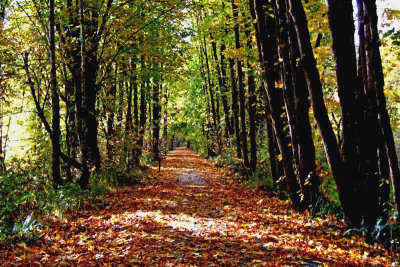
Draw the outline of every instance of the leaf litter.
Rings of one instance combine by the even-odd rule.
[[[264,192],[251,188],[246,188],[235,179],[228,177],[226,169],[216,168],[211,162],[196,155],[192,150],[180,148],[173,151],[163,161],[160,175],[156,167],[150,170],[155,178],[152,182],[144,185],[115,189],[105,195],[103,201],[110,204],[105,207],[87,205],[80,209],[69,212],[63,221],[53,220],[40,239],[29,246],[22,243],[14,247],[3,247],[0,251],[0,265],[5,266],[15,265],[46,266],[52,265],[65,266],[75,265],[86,266],[142,265],[174,266],[229,266],[236,265],[247,266],[295,265],[312,266],[335,265],[393,265],[398,255],[385,250],[378,244],[368,244],[360,237],[345,237],[344,224],[331,215],[326,218],[311,218],[308,213],[300,214],[290,208],[290,203],[268,195]]]

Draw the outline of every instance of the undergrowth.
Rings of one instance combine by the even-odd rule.
[[[128,173],[117,167],[115,168],[107,168],[92,175],[90,179],[89,189],[84,190],[76,183],[68,183],[57,189],[53,188],[50,178],[45,173],[38,174],[37,172],[24,170],[14,171],[9,171],[1,176],[0,183],[0,219],[0,243],[6,243],[15,244],[23,242],[28,244],[40,236],[40,229],[45,226],[42,223],[46,217],[51,218],[62,219],[66,211],[79,208],[85,203],[102,204],[101,197],[112,188],[118,186],[129,186],[139,184],[146,176],[146,168],[142,167],[135,168]]]

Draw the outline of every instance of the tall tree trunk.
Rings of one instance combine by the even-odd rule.
[[[342,117],[342,155],[344,163],[347,169],[353,169],[353,177],[350,185],[353,191],[354,201],[355,224],[360,224],[362,215],[367,212],[364,206],[368,206],[369,209],[377,211],[379,202],[377,193],[367,196],[366,191],[369,187],[369,183],[373,180],[377,181],[377,177],[374,177],[377,172],[377,126],[376,119],[373,118],[376,113],[365,103],[363,93],[357,89],[357,69],[354,39],[353,6],[351,2],[347,1],[336,1],[328,0],[327,4],[332,42],[332,49],[334,54],[338,85],[338,93],[340,101]],[[365,110],[364,114],[359,111]],[[369,205],[362,204],[367,202]],[[366,223],[370,224],[368,219]],[[361,138],[357,136],[361,134]]]
[[[134,92],[133,86],[136,86],[136,101],[137,97],[136,72],[136,64],[132,58],[131,65],[131,72],[129,84],[125,85],[128,89],[127,102],[127,108],[125,122],[125,145],[124,147],[125,159],[127,166],[127,172],[129,172],[134,162],[131,158],[131,154],[135,158],[135,148],[132,148],[132,144],[137,136],[138,124],[133,125],[132,116],[132,99]],[[131,140],[132,135],[131,133],[132,129],[134,133],[134,138],[135,139]],[[136,106],[137,108],[137,101]]]
[[[168,89],[169,88],[165,87],[164,92],[164,106],[165,104],[164,113],[164,122],[163,137],[165,144],[165,153],[166,155],[169,146],[168,145],[168,104],[169,96]]]
[[[106,141],[107,157],[109,166],[113,166],[114,162],[115,150],[115,136],[114,121],[116,110],[116,103],[115,105],[116,99],[118,70],[118,66],[116,63],[114,76],[115,78],[110,85],[110,87],[107,93],[106,112],[107,110],[107,132]]]
[[[137,65],[135,61],[136,57],[132,61],[132,76],[130,80],[130,89],[133,94],[133,106],[134,120],[132,126],[132,128],[134,136],[132,141],[135,142],[134,146],[132,149],[132,155],[133,157],[131,165],[138,165],[138,161],[137,160],[140,153],[140,148],[136,144],[137,140],[140,138],[139,135],[140,124],[139,117],[139,98],[138,94],[137,73]],[[130,102],[127,104],[131,104]]]
[[[67,71],[64,67],[65,83],[65,103],[66,107],[65,118],[65,125],[66,131],[65,140],[65,144],[67,151],[67,157],[76,159],[76,147],[77,141],[76,136],[75,111],[75,107],[72,99],[74,91],[73,86],[72,80],[67,78]],[[66,171],[66,178],[65,182],[70,183],[74,180],[73,179],[71,169],[72,165],[68,163]]]
[[[230,70],[231,82],[232,108],[232,112],[233,122],[235,133],[237,155],[240,160],[242,158],[242,154],[241,143],[239,119],[238,97],[237,82],[236,82],[234,66],[234,60],[230,58],[229,61]]]
[[[50,14],[49,16],[50,28],[49,32],[50,48],[50,68],[51,78],[52,106],[52,128],[53,132],[52,145],[53,148],[52,153],[52,164],[53,186],[56,188],[62,184],[61,172],[60,167],[60,159],[61,149],[60,140],[61,136],[60,123],[60,113],[59,94],[57,84],[56,64],[55,45],[55,21],[54,0],[50,0],[49,10]]]
[[[390,183],[389,179],[390,175],[390,170],[389,163],[386,151],[385,142],[382,130],[379,136],[379,173],[381,178],[379,181],[379,198],[380,210],[381,214],[379,215],[383,220],[383,222],[386,222],[388,218],[388,210],[390,210],[390,205],[389,201],[390,195]]]
[[[207,108],[206,129],[205,131],[207,143],[207,153],[208,157],[216,155],[215,154],[212,144],[210,144],[210,129],[212,129],[212,124],[210,123],[211,111],[210,103],[208,95],[208,88],[209,84],[207,81],[205,73],[205,68],[203,59],[203,55],[204,51],[202,47],[202,44],[200,44],[199,52],[200,64],[201,62],[200,69],[201,75],[203,83],[202,86],[203,90],[203,94],[206,99]]]
[[[246,124],[246,120],[245,101],[246,103],[245,95],[245,91],[243,77],[242,61],[238,59],[236,61],[237,73],[238,77],[239,99],[240,120],[241,130],[241,145],[243,156],[244,163],[245,167],[249,167],[248,151],[247,138]],[[241,47],[240,41],[240,37],[238,17],[238,8],[234,0],[231,1],[233,12],[234,27],[235,41],[235,45],[236,49],[240,49]]]
[[[96,82],[97,74],[99,67],[99,63],[97,58],[99,45],[104,29],[109,17],[109,13],[113,0],[107,0],[105,9],[101,8],[97,8],[88,4],[84,0],[80,0],[80,12],[81,48],[80,52],[81,60],[81,83],[82,97],[81,101],[82,107],[81,113],[82,127],[82,133],[80,141],[82,156],[82,164],[83,168],[81,177],[79,183],[83,189],[89,185],[90,170],[98,171],[101,166],[100,152],[98,145],[98,133],[96,113],[96,104],[98,87]],[[99,12],[105,10],[100,20]]]
[[[203,39],[203,51],[205,58],[205,62],[207,73],[208,88],[210,97],[211,109],[213,121],[214,135],[215,135],[218,146],[220,146],[220,140],[219,121],[219,113],[216,107],[216,103],[218,100],[215,94],[213,82],[211,80],[211,72],[209,64],[209,59],[207,49],[207,45],[205,37]]]
[[[267,128],[268,146],[269,160],[272,178],[273,183],[275,188],[280,177],[279,172],[277,166],[278,166],[277,157],[275,150],[276,145],[274,141],[275,140],[274,135],[271,117],[271,113],[267,97],[265,93],[264,103],[265,107],[265,117],[266,115],[265,121]],[[252,1],[254,0],[249,0]]]
[[[286,22],[286,5],[281,1],[276,1],[274,7],[277,19],[276,18],[277,30],[277,35],[279,43],[279,54],[281,57],[282,61],[277,67],[281,73],[282,79],[281,87],[283,88],[284,100],[286,111],[287,118],[291,140],[293,155],[297,166],[299,167],[298,139],[297,128],[296,129],[297,124],[295,118],[294,88],[293,81],[293,74],[291,69],[291,65],[289,57],[288,28]],[[305,199],[307,203],[309,199],[306,194],[305,194]],[[304,183],[302,180],[300,186],[303,187]],[[302,189],[302,193],[305,193],[303,188]]]
[[[293,150],[297,152],[298,163],[298,172],[304,198],[306,204],[314,206],[314,209],[320,195],[319,182],[316,171],[315,156],[315,149],[309,115],[310,102],[308,98],[309,96],[302,66],[297,64],[297,60],[300,56],[295,30],[292,24],[289,25],[290,18],[287,7],[286,0],[278,0],[278,5],[282,26],[281,30],[284,31],[283,43],[281,46],[281,54],[289,56],[284,58],[285,72],[292,72],[287,79],[290,80],[294,95],[294,117],[293,119],[295,124],[294,128],[295,132],[294,134],[296,141],[297,149]]]
[[[256,92],[255,73],[250,63],[250,58],[247,61],[247,75],[248,79],[247,83],[248,87],[248,105],[249,127],[250,151],[250,160],[249,165],[250,169],[254,171],[256,167],[257,163],[257,145],[256,136],[257,132],[256,125],[256,101],[257,99]],[[253,47],[251,43],[250,28],[245,22],[245,32],[247,41],[246,43],[247,49],[251,51]],[[243,12],[243,18],[245,15]]]
[[[80,180],[80,184],[82,188],[86,188],[89,182],[90,170],[93,168],[100,169],[100,154],[98,146],[97,137],[96,100],[97,98],[96,89],[97,91],[96,76],[98,68],[97,53],[98,44],[95,39],[97,30],[97,25],[96,20],[93,19],[89,20],[90,12],[90,8],[85,6],[83,0],[81,0],[80,12],[81,16],[81,68],[82,108],[82,134],[80,142],[81,146],[83,171]]]
[[[134,59],[132,62],[132,70],[131,87],[133,90],[133,99],[134,119],[133,126],[135,130],[136,131],[134,131],[136,135],[138,134],[139,120],[139,105],[138,94],[137,75],[137,65]]]
[[[146,121],[146,105],[147,107],[146,100],[146,84],[147,76],[146,63],[146,59],[144,55],[142,53],[141,58],[141,74],[140,95],[140,111],[139,130],[139,134],[138,141],[136,144],[138,147],[138,155],[136,155],[134,159],[135,161],[135,165],[139,165],[139,158],[142,152],[143,148],[143,143],[145,131]]]
[[[229,118],[229,110],[226,96],[225,91],[225,83],[224,85],[225,80],[224,75],[221,73],[224,72],[226,77],[226,73],[225,70],[222,70],[223,66],[219,64],[219,60],[217,52],[217,45],[211,34],[210,35],[212,50],[214,61],[215,68],[217,72],[218,83],[219,87],[219,91],[221,95],[223,107],[225,115],[225,120],[226,128],[227,128],[224,135],[229,136],[229,129],[230,125]],[[219,113],[219,101],[217,96],[217,101],[217,113]],[[221,57],[221,62],[223,65],[223,58]],[[220,49],[224,49],[222,45]],[[222,51],[221,50],[221,55],[222,56]],[[219,115],[218,118],[219,120]]]
[[[226,133],[226,134],[229,139],[229,136],[233,135],[233,127],[231,123],[230,116],[230,109],[228,101],[228,96],[229,94],[227,80],[227,75],[226,71],[225,58],[224,52],[226,48],[225,44],[221,44],[220,47],[220,60],[222,80],[222,86],[221,90],[223,107],[225,115]]]
[[[121,73],[117,76],[118,96],[118,102],[116,106],[117,120],[116,127],[117,133],[121,133],[122,124],[123,120],[124,108],[125,90],[126,91],[124,80],[124,74],[126,71],[126,66],[122,61],[121,63]]]
[[[81,63],[80,60],[79,23],[78,25],[79,16],[74,15],[79,7],[79,2],[76,2],[75,11],[71,0],[67,0],[67,12],[69,21],[68,30],[66,34],[67,38],[63,38],[63,33],[60,29],[60,39],[66,43],[66,39],[76,41],[72,41],[66,45],[65,52],[71,62],[67,67],[71,74],[71,79],[67,79],[67,72],[65,69],[66,85],[67,112],[68,121],[66,126],[68,138],[68,157],[75,159],[77,158],[79,146],[79,138],[81,131],[81,122],[79,118],[81,118],[81,85],[80,74],[81,76],[80,67]],[[70,170],[70,166],[68,166],[68,174],[67,180],[71,181],[72,179]]]
[[[360,29],[363,28],[363,33],[360,33],[360,42],[365,42],[363,48],[365,55],[365,63],[366,70],[364,78],[364,84],[366,84],[369,94],[369,100],[373,102],[375,101],[377,106],[376,108],[379,115],[379,123],[381,127],[386,146],[386,152],[389,160],[389,164],[391,172],[394,199],[398,211],[400,211],[400,172],[393,134],[390,123],[390,119],[386,105],[386,99],[384,93],[384,79],[382,67],[382,62],[379,49],[380,43],[377,26],[377,21],[376,4],[375,0],[358,0],[360,18]],[[362,44],[360,43],[360,49]]]
[[[283,112],[281,105],[281,98],[280,93],[275,86],[276,79],[276,75],[274,67],[276,62],[274,55],[274,51],[276,51],[277,44],[275,41],[275,26],[272,18],[265,16],[264,4],[262,0],[254,0],[255,13],[257,18],[257,29],[261,47],[263,77],[266,89],[267,89],[268,101],[270,105],[271,115],[272,122],[280,152],[285,175],[286,185],[292,201],[295,207],[302,209],[301,199],[298,193],[300,189],[293,167],[293,156],[289,148],[289,141],[283,129],[283,124],[281,116]]]
[[[154,82],[153,89],[153,122],[152,120],[153,126],[153,137],[152,150],[154,157],[155,160],[158,161],[160,160],[159,148],[160,134],[160,108],[161,110],[160,101],[160,96],[159,98],[161,85],[162,82],[159,71],[161,71],[160,66],[159,68],[159,63],[155,63],[155,75],[153,78],[153,84]]]
[[[134,123],[132,119],[132,98],[135,98],[134,94],[136,93],[137,94],[137,86],[135,91],[134,87],[136,83],[136,77],[134,76],[136,71],[136,63],[132,60],[131,66],[131,70],[132,72],[129,84],[129,88],[127,98],[127,106],[126,119],[125,126],[126,132],[127,132],[134,129]],[[135,105],[136,103],[136,109],[137,107],[137,102],[133,104]],[[137,100],[137,95],[136,96],[136,102]],[[136,120],[135,122],[135,123],[137,127]],[[134,113],[135,111],[135,106],[134,108]],[[136,112],[138,112],[137,109]]]
[[[318,70],[316,65],[316,61],[313,54],[305,12],[300,0],[288,0],[290,13],[296,30],[303,68],[307,83],[315,118],[317,122],[323,141],[326,154],[330,166],[336,183],[339,196],[345,217],[348,224],[352,226],[353,222],[357,222],[354,211],[353,191],[351,181],[354,174],[345,168],[339,152],[339,147],[328,114],[323,97],[322,86]]]

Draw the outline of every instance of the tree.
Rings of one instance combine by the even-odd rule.
[[[287,189],[294,205],[299,208],[303,208],[300,197],[298,193],[300,189],[293,167],[292,154],[289,148],[289,140],[284,132],[283,128],[282,115],[283,111],[281,107],[281,95],[275,85],[276,81],[276,75],[274,67],[276,61],[274,52],[276,51],[277,45],[275,35],[274,22],[272,18],[265,16],[264,1],[260,0],[255,0],[254,3],[255,14],[257,19],[257,29],[258,33],[262,58],[260,59],[262,66],[264,82],[267,93],[273,127],[279,148],[286,180]]]
[[[241,143],[242,153],[244,161],[244,164],[247,168],[249,165],[248,152],[247,137],[246,122],[245,101],[245,92],[243,78],[244,77],[242,65],[242,61],[238,58],[236,61],[237,74],[238,78],[239,100],[240,122],[241,130]],[[236,49],[241,49],[239,30],[239,26],[238,17],[239,15],[238,6],[236,5],[234,0],[231,1],[233,13],[234,28],[235,40],[235,45]]]
[[[50,60],[51,83],[52,101],[52,128],[53,132],[52,143],[53,148],[52,155],[52,168],[53,182],[55,187],[58,187],[62,183],[60,167],[60,156],[61,152],[60,141],[61,136],[60,123],[60,118],[59,95],[57,85],[56,63],[55,38],[55,21],[54,0],[50,0],[49,9],[49,28],[49,32]]]

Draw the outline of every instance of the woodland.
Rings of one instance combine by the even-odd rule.
[[[400,225],[400,172],[398,159],[400,150],[400,7],[395,0],[122,0],[0,0],[0,265],[80,265],[160,265],[164,266],[215,265],[302,265],[311,266],[343,264],[350,265],[399,265]]]

